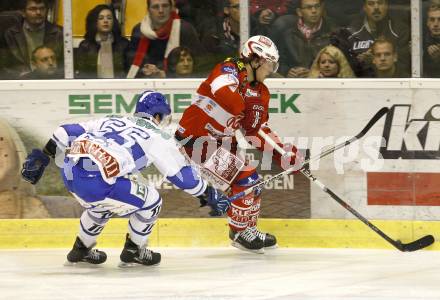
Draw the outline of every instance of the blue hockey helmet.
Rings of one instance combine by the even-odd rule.
[[[164,95],[160,93],[150,90],[146,90],[148,91],[143,92],[138,99],[136,106],[134,115],[138,117],[142,117],[155,118],[156,115],[159,115],[161,122],[167,116],[171,114],[171,109]]]

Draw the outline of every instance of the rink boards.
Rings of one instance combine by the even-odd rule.
[[[440,81],[427,79],[387,80],[358,79],[354,80],[295,80],[273,79],[267,82],[271,92],[270,113],[270,125],[278,134],[299,147],[311,149],[312,158],[328,146],[339,143],[358,133],[381,107],[389,107],[391,112],[376,123],[361,141],[311,164],[312,174],[368,219],[378,220],[378,226],[393,238],[409,241],[427,234],[437,235],[440,212]],[[173,111],[173,118],[176,122],[195,96],[195,91],[201,80],[128,80],[8,81],[0,82],[0,118],[18,132],[27,148],[37,142],[42,146],[59,123],[71,123],[112,114],[129,114],[133,112],[137,94],[147,89],[155,89],[167,95]],[[263,201],[263,226],[276,233],[283,247],[347,247],[388,248],[387,244],[345,210],[317,187],[304,180],[300,181],[289,178],[274,183],[266,189]],[[167,193],[170,209],[165,210],[152,242],[162,246],[223,246],[228,244],[226,220],[196,218],[207,215],[194,210],[181,211],[180,193],[164,183],[159,188]],[[1,221],[0,247],[43,247],[49,245],[68,248],[77,229],[76,220]],[[102,236],[104,245],[117,246],[125,231],[124,220],[112,220]],[[265,179],[277,172],[262,170]],[[19,182],[19,167],[9,175],[18,176],[14,183]],[[23,155],[19,149],[17,165],[21,166]],[[14,242],[14,233],[21,237]],[[52,195],[48,184],[45,191]],[[51,218],[57,218],[56,214],[48,213]],[[211,227],[211,222],[220,224]],[[199,234],[190,234],[195,229]],[[202,223],[207,225],[197,229]]]
[[[260,219],[260,229],[276,234],[280,247],[297,248],[350,248],[395,249],[362,223],[356,220],[317,220]],[[42,219],[40,220],[0,220],[0,249],[35,248],[70,248],[78,231],[79,219]],[[158,222],[149,239],[149,244],[153,247],[224,247],[229,245],[227,220],[220,218],[202,219],[173,219],[161,218]],[[371,221],[394,240],[400,239],[404,243],[415,240],[427,234],[435,234],[440,232],[440,222],[428,221]],[[107,225],[98,239],[99,247],[118,248],[123,244],[127,230],[127,219],[112,219]],[[440,241],[425,249],[428,250],[440,250]]]

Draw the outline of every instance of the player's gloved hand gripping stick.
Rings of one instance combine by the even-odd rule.
[[[354,209],[328,188],[315,177],[311,173],[307,166],[310,161],[316,159],[315,157],[304,162],[303,166],[299,170],[304,175],[328,194],[341,205],[388,242],[400,251],[407,252],[415,251],[426,247],[434,243],[434,237],[431,235],[427,235],[415,241],[405,244],[398,240],[393,240]],[[347,141],[329,149],[318,155],[318,158],[323,157],[355,141],[364,136],[369,129],[384,115],[388,112],[388,108],[381,108],[360,133]],[[275,179],[283,176],[289,174],[294,171],[298,171],[297,167],[292,167],[248,189],[229,198],[231,202],[252,192],[253,190],[262,186]],[[276,144],[270,137],[260,130],[259,132],[260,136],[266,140],[270,145],[282,155],[287,155],[286,151]]]
[[[291,173],[307,167],[310,162],[324,157],[342,148],[359,139],[363,137],[379,119],[389,111],[389,108],[384,107],[379,110],[362,130],[355,136],[350,139],[328,149],[322,152],[316,156],[309,159],[305,160],[300,169],[298,166],[294,166],[255,185],[245,190],[230,197],[229,200],[231,202],[246,195],[247,195],[257,188],[261,188],[268,183]],[[261,137],[266,137],[267,142],[273,145],[272,141],[264,132],[260,130],[259,133]],[[288,154],[281,148],[282,152],[278,151],[280,154],[284,155]],[[276,149],[280,148],[277,144]]]

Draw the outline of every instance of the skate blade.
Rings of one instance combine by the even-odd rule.
[[[126,263],[121,261],[120,263],[119,261],[118,267],[121,268],[131,268],[140,267],[141,265],[137,263]]]
[[[159,265],[161,263],[159,263],[152,265],[146,265],[138,263],[133,262],[131,263],[127,263],[120,261],[118,265],[118,267],[123,269],[126,268],[133,268],[150,267],[154,267]]]
[[[277,249],[278,248],[278,244],[274,244],[276,245],[265,247],[263,248],[269,250]]]
[[[85,268],[101,268],[101,264],[93,264],[86,262],[72,262],[66,261],[63,265],[63,266],[68,267]]]
[[[248,249],[244,247],[240,244],[234,241],[231,244],[232,246],[237,248],[243,251],[244,251],[257,254],[264,254],[264,248],[258,249]]]

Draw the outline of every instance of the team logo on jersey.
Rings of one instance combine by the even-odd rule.
[[[208,180],[209,181],[216,184],[218,188],[224,191],[227,190],[232,182],[244,166],[244,161],[224,148],[220,147],[214,152],[211,156],[203,165],[202,172]],[[209,180],[210,179],[219,179],[217,180]]]
[[[386,118],[383,134],[386,144],[380,148],[381,155],[386,159],[439,159],[440,157],[440,126],[440,104],[432,106],[425,114],[422,118],[410,118],[411,109],[411,105],[396,105],[392,106]]]
[[[231,74],[235,76],[237,76],[237,74],[238,74],[236,69],[230,66],[223,66],[221,69],[222,73],[226,73]]]
[[[260,42],[268,47],[271,47],[272,43],[268,38],[264,36],[260,36],[259,41]]]
[[[211,104],[207,104],[205,108],[206,112],[211,112],[213,110],[213,106]]]
[[[258,97],[261,95],[258,92],[251,89],[247,89],[245,95],[247,97]]]

